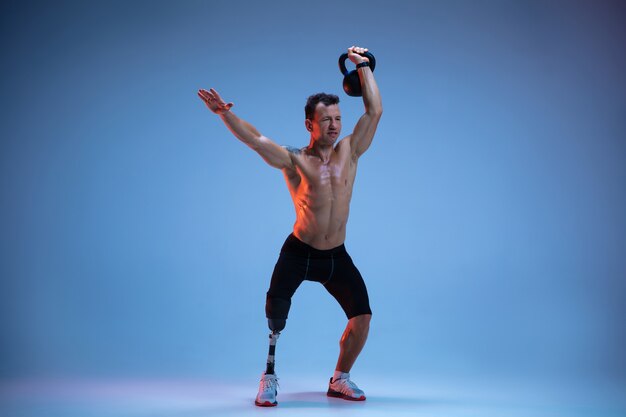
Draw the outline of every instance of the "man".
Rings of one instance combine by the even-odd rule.
[[[365,394],[350,379],[350,371],[367,339],[371,314],[366,286],[360,274],[346,251],[344,244],[350,202],[359,158],[370,146],[382,113],[382,105],[379,91],[366,57],[361,55],[368,49],[353,46],[348,49],[348,57],[356,65],[362,87],[365,110],[351,134],[336,143],[341,131],[341,116],[337,96],[320,93],[309,97],[305,109],[305,125],[310,134],[310,145],[301,149],[280,146],[258,132],[256,128],[235,116],[231,109],[233,103],[225,103],[215,90],[199,90],[198,94],[210,110],[217,114],[236,137],[254,150],[271,166],[282,170],[295,206],[296,220],[293,231],[284,243],[273,273],[266,301],[266,314],[271,332],[269,353],[266,370],[262,376],[255,404],[259,406],[276,406],[277,378],[274,371],[274,355],[276,342],[280,333],[285,327],[292,296],[303,280],[319,281],[342,307],[349,321],[340,341],[340,353],[334,375],[330,380],[327,395],[354,401],[365,401]]]

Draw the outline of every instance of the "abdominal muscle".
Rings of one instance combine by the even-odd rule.
[[[294,235],[304,242],[315,248],[323,250],[337,247],[344,243],[346,234],[346,227],[349,211],[349,200],[344,199],[344,201],[329,201],[317,207],[307,204],[305,200],[299,200],[296,206],[297,219],[294,228]]]
[[[341,164],[336,160],[324,165],[302,161],[305,165],[298,169],[300,175],[296,183],[287,181],[296,211],[296,219],[293,232],[297,238],[315,248],[321,250],[332,249],[344,243],[353,183],[356,172],[356,165],[344,159],[345,163]]]

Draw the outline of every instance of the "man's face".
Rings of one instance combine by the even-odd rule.
[[[334,144],[338,137],[341,131],[341,114],[337,104],[327,106],[322,103],[318,103],[315,110],[315,114],[313,120],[307,119],[306,124],[307,129],[311,132],[312,137],[317,141],[321,141],[322,144]]]

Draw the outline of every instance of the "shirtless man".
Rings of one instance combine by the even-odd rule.
[[[340,352],[334,375],[330,379],[327,395],[354,401],[365,401],[365,394],[350,379],[350,371],[367,339],[371,314],[366,286],[360,274],[346,251],[344,244],[350,202],[359,158],[370,146],[382,113],[382,105],[379,91],[366,57],[360,55],[368,49],[353,46],[348,49],[348,57],[356,65],[362,87],[365,110],[352,132],[337,143],[341,130],[341,116],[337,96],[321,93],[309,97],[305,109],[305,127],[311,133],[308,147],[298,149],[280,146],[260,133],[255,127],[237,117],[231,110],[233,103],[225,103],[215,90],[199,90],[198,95],[212,112],[216,113],[235,136],[255,151],[271,166],[283,171],[296,211],[296,220],[293,231],[284,243],[273,273],[266,301],[266,314],[271,332],[269,353],[266,370],[262,376],[255,404],[259,406],[276,406],[277,379],[274,369],[274,356],[276,342],[285,325],[293,294],[304,279],[320,282],[339,303],[349,320],[340,341]]]

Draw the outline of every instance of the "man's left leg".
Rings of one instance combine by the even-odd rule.
[[[333,376],[330,380],[327,395],[353,401],[362,401],[366,399],[364,392],[353,382],[350,379],[350,371],[353,365],[361,351],[367,339],[371,314],[363,314],[350,319],[342,336],[340,342],[340,352],[335,371]]]
[[[340,341],[340,352],[336,367],[336,371],[347,373],[349,373],[352,367],[366,342],[369,331],[369,327],[371,318],[371,314],[363,314],[350,319],[344,331]]]
[[[334,375],[330,380],[327,395],[354,401],[362,401],[366,399],[365,395],[350,378],[350,372],[365,344],[368,336],[372,313],[369,304],[369,299],[365,284],[360,273],[347,253],[343,256],[339,256],[333,260],[334,264],[334,274],[323,284],[326,288],[340,304],[349,320],[340,340],[340,352]]]

